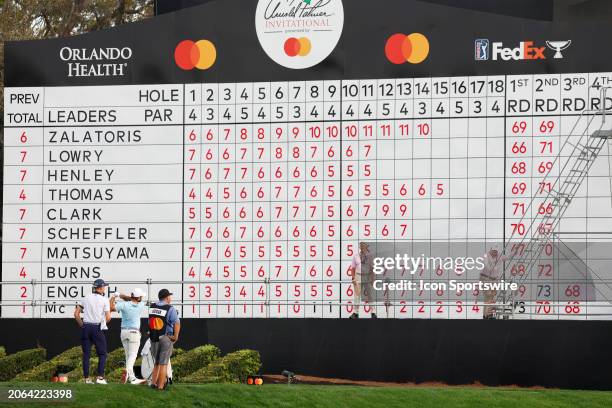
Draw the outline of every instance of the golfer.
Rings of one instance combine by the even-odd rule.
[[[119,294],[119,296],[123,301],[118,301],[112,311],[118,311],[121,315],[121,332],[120,337],[124,349],[126,369],[126,374],[125,381],[135,385],[142,384],[144,380],[137,379],[134,373],[134,364],[137,357],[140,344],[141,335],[140,330],[140,319],[146,303],[142,301],[145,294],[140,288],[134,288],[129,295]]]
[[[151,354],[155,362],[153,371],[151,388],[162,390],[166,387],[167,377],[167,366],[173,350],[173,345],[178,339],[180,328],[180,321],[177,310],[170,304],[172,300],[172,294],[166,289],[161,289],[158,294],[159,301],[151,305],[149,309],[149,329],[151,344]]]
[[[105,295],[107,285],[103,279],[96,279],[93,284],[93,292],[85,297],[76,307],[74,313],[74,317],[81,329],[81,344],[83,352],[83,360],[82,360],[84,380],[86,384],[91,384],[95,383],[89,378],[89,367],[91,348],[91,344],[95,345],[98,358],[97,377],[96,384],[108,384],[104,378],[104,373],[107,354],[107,350],[106,339],[103,330],[107,329],[106,325],[111,319],[111,310],[114,306],[114,297],[109,300]]]
[[[360,242],[359,247],[359,254],[355,254],[352,259],[351,265],[348,272],[351,274],[354,291],[354,302],[355,312],[348,318],[355,319],[359,318],[360,307],[362,292],[368,301],[371,299],[371,293],[373,289],[372,284],[373,262],[373,258],[368,244],[364,242]],[[371,318],[377,318],[375,311],[374,304],[372,307]]]

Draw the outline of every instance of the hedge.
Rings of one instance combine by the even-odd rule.
[[[209,365],[213,361],[219,358],[220,352],[216,346],[212,345],[203,345],[190,350],[178,356],[171,361],[174,381],[180,381],[181,379],[198,370]]]
[[[119,367],[123,367],[125,360],[124,354],[124,350],[122,347],[108,353],[105,368],[105,375],[107,375]],[[67,373],[67,375],[70,381],[74,381],[83,378],[82,369],[82,359],[77,366],[71,371]],[[97,356],[90,359],[90,375],[94,375],[97,371],[98,358]]]
[[[113,381],[120,382],[124,368],[123,361],[122,361],[120,366],[112,371],[108,374],[106,376],[107,381]],[[180,348],[175,348],[172,355],[173,358],[186,352],[185,350]],[[138,357],[135,363],[135,366],[140,366],[142,363],[142,358]],[[171,363],[174,364],[174,362]]]
[[[0,346],[0,358],[2,358],[6,357],[6,351],[4,347],[2,346]]]
[[[67,350],[48,361],[42,363],[27,371],[21,373],[15,377],[15,380],[20,381],[27,381],[31,382],[36,381],[49,381],[57,369],[60,367],[67,372],[71,371],[78,366],[82,359],[82,350],[80,346],[78,346]]]
[[[212,362],[207,366],[191,374],[183,379],[184,382],[195,383],[209,383],[213,382],[228,383],[245,383],[248,376],[257,374],[261,366],[260,354],[257,351],[245,349],[230,353]]]
[[[0,381],[7,381],[12,379],[21,372],[28,370],[44,362],[46,358],[46,350],[43,348],[35,348],[21,351],[2,358],[0,360]]]

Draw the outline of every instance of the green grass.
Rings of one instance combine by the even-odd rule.
[[[443,387],[364,387],[352,386],[274,385],[253,386],[222,384],[195,385],[177,384],[168,391],[156,391],[143,386],[111,384],[106,386],[78,384],[61,385],[46,383],[5,383],[0,386],[2,393],[0,401],[5,401],[7,388],[71,388],[76,397],[71,402],[53,403],[47,401],[36,404],[0,402],[1,407],[48,406],[92,407],[147,407],[151,406],[168,407],[334,407],[424,407],[444,408],[453,407],[506,407],[510,408],[521,407],[551,407],[592,408],[612,406],[612,392],[553,390],[536,390],[495,388]]]

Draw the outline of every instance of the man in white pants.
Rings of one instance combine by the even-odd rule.
[[[118,296],[125,301],[116,303],[114,310],[121,313],[121,339],[124,349],[126,361],[126,374],[125,381],[135,385],[143,383],[145,380],[137,379],[134,373],[134,366],[138,353],[141,335],[140,330],[140,320],[144,309],[146,305],[142,300],[145,294],[140,288],[134,288],[129,296],[121,294]]]

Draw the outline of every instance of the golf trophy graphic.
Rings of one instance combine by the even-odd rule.
[[[554,56],[554,59],[562,59],[563,57],[562,51],[566,49],[571,45],[572,41],[570,40],[566,40],[564,41],[546,41],[546,46],[547,44],[548,48],[556,52]]]

